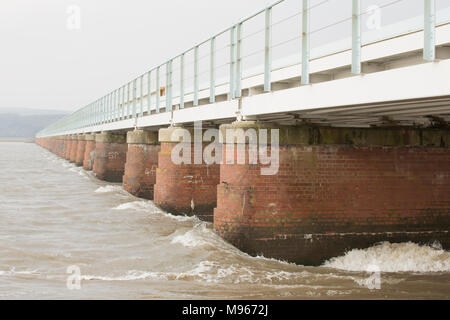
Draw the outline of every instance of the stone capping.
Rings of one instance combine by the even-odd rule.
[[[193,144],[194,140],[194,128],[190,127],[186,128],[187,127],[177,126],[172,126],[174,127],[163,128],[159,130],[158,136],[159,142],[166,143],[178,143],[182,141],[182,137],[181,137],[177,140],[173,140],[172,137],[173,132],[179,129],[181,129],[189,131],[191,135],[191,141]],[[203,132],[206,129],[202,129]]]
[[[450,147],[450,129],[419,128],[411,127],[354,128],[329,127],[308,125],[278,126],[271,124],[252,121],[243,121],[230,124],[220,125],[220,143],[228,143],[226,134],[227,130],[255,129],[259,137],[259,129],[279,129],[279,145],[342,145],[365,146],[418,146],[441,147]],[[271,135],[270,130],[267,130],[268,145],[271,145]],[[235,136],[229,143],[237,143]]]
[[[78,134],[77,136],[76,134],[76,139],[79,141],[85,141],[85,135],[83,134]]]
[[[84,134],[84,140],[87,141],[95,141],[95,138],[96,134]]]
[[[142,144],[155,145],[159,144],[158,136],[158,132],[153,131],[137,130],[133,130],[135,131],[131,131],[127,132],[127,143],[130,144]]]
[[[95,141],[99,143],[112,143],[125,144],[126,142],[126,136],[127,135],[118,133],[102,132],[104,133],[96,134],[95,137]]]

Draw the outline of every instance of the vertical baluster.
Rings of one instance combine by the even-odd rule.
[[[352,7],[352,74],[361,74],[361,33],[360,10],[360,0],[353,0]]]
[[[230,29],[230,99],[234,99],[235,97],[235,45],[235,40],[236,26],[235,26]]]
[[[143,100],[144,102],[144,97],[143,90],[144,86],[143,85],[144,76],[143,74],[140,78],[140,117],[143,117],[144,109]]]
[[[133,103],[132,118],[135,118],[136,116],[136,112],[137,94],[137,79],[134,79],[133,82]]]
[[[198,56],[199,48],[197,45],[194,50],[194,99],[193,104],[194,106],[198,106],[199,83],[198,74]]]
[[[166,63],[166,111],[172,111],[172,60],[171,60]]]
[[[184,107],[184,64],[185,54],[183,53],[180,58],[180,109],[183,109]]]
[[[236,58],[236,92],[235,97],[240,98],[242,95],[241,81],[242,77],[242,29],[243,23],[239,23],[237,26],[237,37]]]
[[[302,13],[302,69],[301,84],[309,84],[309,70],[310,48],[310,33],[309,35],[310,21],[309,2],[308,0],[303,0]]]
[[[129,106],[131,91],[131,82],[129,82],[127,88],[127,101],[126,114],[126,118],[129,119],[130,117],[130,104]]]
[[[425,61],[431,61],[435,60],[436,56],[435,37],[436,15],[436,7],[435,0],[425,0],[424,17],[424,48],[423,53]]]
[[[156,113],[159,113],[160,105],[160,66],[158,66],[156,70]]]
[[[148,86],[147,103],[148,103],[147,110],[148,115],[152,114],[151,113],[151,71],[149,71],[148,74],[148,79],[147,88]]]

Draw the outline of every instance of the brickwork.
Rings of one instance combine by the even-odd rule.
[[[211,165],[204,164],[194,164],[194,148],[192,143],[185,146],[191,148],[192,164],[182,164],[178,165],[173,162],[170,155],[177,144],[169,139],[162,139],[161,131],[167,129],[161,129],[160,136],[161,150],[158,157],[158,168],[156,174],[156,180],[154,198],[154,202],[163,209],[173,214],[197,215],[201,220],[212,221],[214,208],[217,200],[217,186],[219,182],[219,165],[215,164]]]
[[[410,142],[415,145],[364,146],[362,140],[358,144],[347,138],[348,145],[335,145],[322,142],[328,129],[309,132],[318,136],[319,140],[309,135],[309,144],[293,139],[290,145],[280,145],[280,168],[276,175],[263,176],[260,171],[261,165],[222,164],[214,220],[215,228],[221,236],[243,251],[253,255],[259,254],[302,264],[320,264],[326,259],[342,254],[348,249],[368,247],[379,241],[401,242],[408,241],[423,243],[438,240],[446,248],[450,248],[450,156],[448,132],[436,131],[419,132],[417,136],[422,136],[422,141]],[[349,129],[333,129],[338,136],[344,131]],[[423,137],[431,137],[425,144]],[[410,132],[405,136],[415,136]]]

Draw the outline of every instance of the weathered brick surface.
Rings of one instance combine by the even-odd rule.
[[[154,198],[154,186],[156,182],[156,172],[158,165],[158,154],[160,150],[157,133],[153,133],[141,131],[137,131],[133,132],[129,132],[127,140],[128,144],[127,158],[123,180],[124,189],[130,193],[138,197],[153,200]]]
[[[70,156],[72,140],[70,140],[67,138],[65,138],[64,141],[64,154],[63,158],[67,160],[70,160]]]
[[[83,166],[84,158],[85,154],[86,142],[84,139],[84,137],[79,137],[78,140],[76,155],[75,160],[75,164],[78,166]]]
[[[111,134],[108,133],[104,134],[96,134],[95,157],[93,166],[93,170],[98,179],[110,182],[122,182],[126,159],[127,147],[125,135]]]
[[[74,163],[76,159],[78,147],[78,140],[76,136],[74,136],[71,141],[70,148],[69,161],[72,163]]]
[[[158,157],[158,168],[156,172],[156,180],[154,198],[154,202],[163,209],[173,214],[197,215],[201,220],[212,221],[214,207],[216,206],[217,194],[217,185],[219,182],[219,165],[193,164],[185,164],[177,165],[172,162],[171,157],[171,153],[176,144],[174,143],[161,142],[161,150]],[[194,163],[194,149],[190,143],[189,145],[192,149],[192,159],[191,163]]]
[[[262,254],[266,256],[298,263],[316,265],[331,257],[339,255],[352,248],[365,248],[380,241],[425,243],[437,240],[446,248],[450,247],[450,150],[445,144],[441,146],[368,146],[346,145],[285,145],[280,147],[280,165],[278,173],[272,176],[262,176],[260,171],[261,165],[249,165],[225,164],[221,165],[216,208],[214,214],[214,226],[221,236],[243,251],[253,255]]]

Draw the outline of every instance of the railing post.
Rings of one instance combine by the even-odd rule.
[[[166,111],[172,111],[172,60],[171,60],[167,62],[166,67]]]
[[[137,79],[134,79],[133,82],[133,103],[132,118],[134,118],[136,117],[136,113],[137,95]]]
[[[125,120],[125,87],[126,89],[125,84],[122,88],[122,110],[121,115],[122,113],[121,119],[124,120]]]
[[[148,74],[148,85],[147,83],[148,91],[147,99],[148,103],[147,110],[149,116],[151,113],[151,71],[149,71]]]
[[[180,57],[180,109],[183,109],[184,107],[184,62],[185,54],[183,53]]]
[[[158,66],[156,70],[156,113],[159,113],[160,105],[160,66]]]
[[[143,74],[140,78],[140,117],[143,117],[144,108],[143,103],[143,96],[144,98],[143,91],[143,86],[144,88],[143,83],[144,77]]]
[[[435,0],[424,0],[424,7],[425,5],[424,12],[424,49],[423,53],[425,61],[431,61],[435,60],[436,56],[435,39],[436,14],[436,5]]]
[[[265,52],[264,85],[264,92],[271,92],[271,54],[272,28],[271,26],[272,22],[272,8],[266,8],[265,15]]]
[[[105,95],[102,99],[102,124],[105,124],[106,122],[106,113],[107,115],[106,108],[106,97]]]
[[[235,40],[236,26],[233,26],[230,30],[230,86],[230,99],[235,99],[235,45]]]
[[[109,121],[109,99],[110,95],[108,94],[106,95],[105,96],[105,123],[108,123]]]
[[[109,123],[110,100],[110,94],[107,94],[105,97],[105,123]]]
[[[302,13],[302,68],[301,83],[305,85],[309,83],[309,70],[310,48],[310,35],[309,33],[310,23],[309,0],[303,0]]]
[[[110,124],[113,120],[113,93],[112,91],[109,95],[108,110],[108,121]]]
[[[214,36],[210,41],[210,103],[214,103],[215,101],[215,43],[216,39]]]
[[[352,7],[352,65],[351,72],[354,74],[361,74],[361,25],[360,12],[361,0],[353,0]]]
[[[120,88],[115,90],[115,117],[115,121],[119,121],[120,101]]]
[[[239,23],[237,26],[237,34],[236,63],[236,92],[235,97],[240,98],[242,95],[241,81],[242,77],[242,27],[243,23]]]
[[[198,106],[199,93],[199,89],[198,70],[198,56],[199,48],[197,45],[194,49],[194,99],[193,104],[194,106]]]

